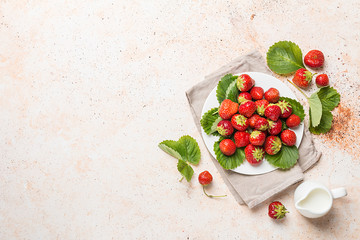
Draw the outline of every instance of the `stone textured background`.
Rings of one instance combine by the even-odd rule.
[[[3,1],[0,6],[0,239],[272,239],[358,239],[360,231],[360,159],[359,155],[360,113],[360,46],[360,1],[236,1],[129,1]],[[307,220],[295,211],[292,198],[295,186],[253,210],[238,205],[231,195],[224,199],[210,199],[204,196],[196,175],[205,169],[213,173],[214,181],[208,192],[222,194],[230,194],[212,162],[192,119],[184,92],[214,70],[236,57],[253,49],[258,49],[265,55],[268,47],[280,40],[295,41],[305,53],[312,49],[321,49],[327,58],[323,71],[329,75],[331,83],[341,94],[341,104],[334,112],[334,126],[332,131],[322,136],[314,136],[316,146],[324,153],[320,162],[306,174],[306,179],[319,181],[331,187],[346,186],[349,196],[335,201],[333,210],[325,217],[315,220]],[[176,168],[176,160],[162,152],[156,145],[164,139],[176,139],[185,134],[193,136],[199,143],[202,153],[202,159],[191,182],[178,182],[180,176]],[[272,221],[267,215],[267,205],[272,200],[281,200],[291,212],[282,222]]]

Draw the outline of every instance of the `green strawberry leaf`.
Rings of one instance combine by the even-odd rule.
[[[270,47],[267,53],[267,64],[272,71],[278,74],[288,74],[292,73],[301,68],[305,68],[302,59],[302,54],[301,50],[298,45],[290,41],[281,41],[276,43]]]
[[[209,112],[204,113],[200,121],[201,125],[203,129],[206,134],[211,134],[217,132],[217,124],[222,120],[218,113],[217,114],[218,108],[213,108],[208,111]]]
[[[181,156],[181,159],[195,165],[199,163],[201,156],[200,149],[195,139],[190,136],[186,135],[187,136],[182,136],[178,141],[178,146],[177,148]]]
[[[322,110],[325,111],[331,111],[339,104],[340,100],[340,95],[334,88],[330,87],[323,87],[325,88],[321,88],[317,93],[318,96],[322,104]]]
[[[234,102],[237,102],[237,98],[239,90],[238,90],[236,86],[236,82],[237,76],[233,76],[232,74],[227,74],[219,81],[216,92],[216,96],[219,103],[220,105],[222,101],[226,99],[229,99]]]
[[[165,140],[158,145],[160,149],[161,149],[165,152],[174,157],[178,159],[182,159],[181,155],[178,151],[177,149],[178,147],[178,143],[176,141],[170,140]]]
[[[331,128],[333,119],[333,116],[331,112],[329,111],[323,111],[322,114],[321,120],[319,125],[315,127],[312,126],[311,121],[311,117],[310,119],[310,124],[309,129],[311,133],[319,135],[319,134],[328,132]],[[311,112],[310,115],[311,116]]]
[[[280,97],[280,100],[284,100],[288,102],[292,107],[292,113],[300,117],[301,121],[303,121],[305,116],[304,108],[303,107],[297,100],[290,98],[284,97]]]
[[[281,123],[282,121],[282,130],[284,130],[288,129],[288,126],[286,124],[286,120],[285,122],[282,118]]]
[[[295,145],[290,147],[283,144],[281,149],[277,154],[273,155],[265,154],[265,159],[272,165],[276,167],[278,167],[282,169],[288,169],[294,166],[299,158],[299,154],[298,149]]]
[[[308,101],[310,109],[310,113],[311,125],[314,127],[318,126],[320,124],[322,113],[322,105],[320,100],[316,92],[315,91],[308,99]]]
[[[236,152],[233,155],[229,156],[224,155],[221,151],[219,146],[220,142],[225,138],[220,138],[219,141],[218,141],[214,143],[214,150],[216,157],[217,160],[221,166],[225,169],[233,169],[241,165],[243,162],[245,158],[244,148],[237,148]]]
[[[192,177],[194,172],[191,166],[186,162],[182,160],[178,160],[177,168],[180,173],[185,177],[188,182],[190,181]]]

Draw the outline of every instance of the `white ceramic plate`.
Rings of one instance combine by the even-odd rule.
[[[251,76],[255,81],[255,86],[261,86],[266,92],[269,88],[273,87],[279,90],[280,96],[292,98],[298,100],[293,92],[282,82],[273,76],[262,73],[256,72],[243,72],[245,73],[233,74],[237,76],[243,74],[247,74]],[[238,167],[231,170],[239,173],[249,175],[255,175],[267,173],[272,171],[277,168],[271,165],[264,159],[262,163],[257,166],[253,166],[249,164],[246,160]],[[211,92],[207,98],[203,107],[202,111],[202,115],[211,109],[215,107],[220,107],[216,97],[216,86]],[[202,130],[202,136],[204,140],[206,146],[215,159],[216,157],[213,149],[214,143],[220,138],[217,136],[208,135]],[[296,146],[299,147],[303,136],[303,131],[304,127],[303,122],[297,127],[292,129],[296,134],[297,137]]]

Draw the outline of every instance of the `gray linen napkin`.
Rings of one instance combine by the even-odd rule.
[[[284,190],[293,184],[303,180],[304,176],[303,172],[310,168],[319,160],[321,153],[316,150],[313,143],[312,137],[306,127],[305,128],[302,141],[299,150],[300,157],[297,164],[289,170],[276,170],[265,174],[252,176],[248,175],[239,174],[230,170],[226,170],[221,167],[215,158],[213,158],[209,152],[211,158],[229,189],[239,204],[247,204],[249,208],[252,208],[274,195]],[[205,77],[205,80],[192,87],[186,93],[192,112],[194,120],[199,131],[201,131],[200,121],[202,108],[207,97],[212,90],[223,76],[229,73],[235,74],[236,73],[252,71],[257,72],[261,72],[271,74],[264,60],[258,51],[253,51],[232,61],[211,74]]]

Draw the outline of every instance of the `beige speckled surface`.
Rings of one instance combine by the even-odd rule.
[[[131,1],[19,1],[0,2],[0,204],[0,239],[267,239],[357,239],[360,233],[360,160],[359,156],[360,110],[359,74],[360,70],[360,1],[304,1],[294,6],[292,1]],[[306,178],[322,182],[330,187],[346,186],[348,197],[335,201],[333,211],[320,220],[307,220],[294,210],[292,198],[294,187],[274,198],[283,202],[291,213],[280,223],[267,218],[267,203],[253,210],[238,205],[231,196],[224,199],[209,199],[204,196],[197,181],[197,174],[206,169],[212,172],[215,180],[208,192],[230,194],[212,163],[191,116],[184,92],[207,74],[232,59],[256,47],[265,54],[268,47],[276,41],[286,39],[297,42],[305,52],[316,47],[325,53],[326,63],[324,71],[328,73],[332,84],[342,94],[341,107],[334,111],[335,127],[329,134],[315,137],[316,146],[324,153],[320,162],[306,174]],[[192,181],[179,183],[176,161],[158,149],[157,143],[165,139],[176,139],[185,134],[190,134],[198,140],[203,156]]]

